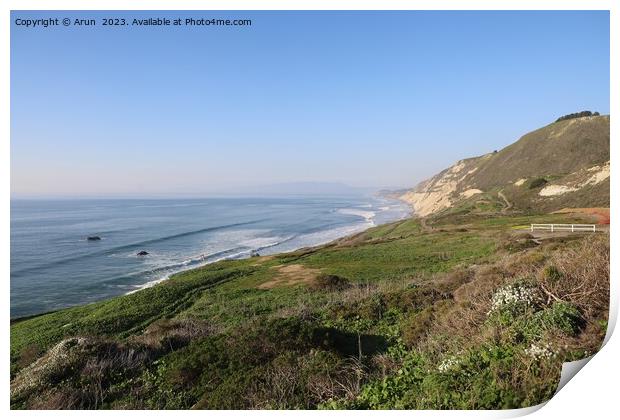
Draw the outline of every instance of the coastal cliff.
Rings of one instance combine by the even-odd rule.
[[[516,210],[537,210],[552,211],[567,207],[609,207],[610,116],[580,117],[560,120],[523,136],[516,142],[500,150],[477,157],[462,160],[398,196],[402,200],[410,203],[418,216],[426,216],[459,206],[480,207],[494,206],[499,208],[509,206]]]

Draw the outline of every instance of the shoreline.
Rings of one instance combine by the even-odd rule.
[[[209,265],[228,260],[243,260],[251,258],[253,250],[242,252],[248,255],[238,256],[226,256],[202,263],[192,267],[185,267],[179,270],[167,274],[162,278],[149,281],[139,286],[135,289],[118,295],[108,297],[90,302],[77,304],[34,314],[19,316],[10,318],[10,325],[16,323],[41,316],[54,313],[61,311],[107,301],[113,299],[129,295],[155,286],[168,280],[172,277],[193,270],[202,269]],[[402,217],[394,219],[377,224],[371,219],[358,215],[364,219],[368,226],[363,226],[358,230],[355,229],[342,235],[325,241],[271,253],[261,254],[260,257],[281,255],[302,250],[310,250],[327,246],[334,242],[363,233],[370,229],[387,224],[412,218],[414,213],[411,205],[402,200],[384,196],[376,195],[377,198],[389,200],[405,205],[406,214]]]
[[[311,245],[307,245],[278,252],[271,254],[261,254],[257,257],[275,256],[288,253],[323,247],[329,245],[334,242],[358,235],[365,232],[370,229],[387,224],[408,219],[413,216],[413,208],[408,204],[409,212],[404,217],[377,224],[373,221],[366,218],[365,219],[370,225],[358,231],[353,232],[322,242]],[[260,251],[260,247],[258,250],[251,250],[249,255],[234,257],[228,256],[219,258],[211,261],[207,261],[194,267],[184,268],[178,271],[168,274],[160,279],[152,280],[142,285],[136,289],[119,296],[126,296],[157,285],[169,279],[173,276],[178,275],[193,270],[200,269],[212,264],[223,261],[232,260],[243,260],[251,258],[254,251]],[[390,199],[407,204],[405,201],[388,197],[380,197],[386,199]]]

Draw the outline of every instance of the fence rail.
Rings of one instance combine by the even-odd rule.
[[[552,232],[559,231],[582,232],[596,232],[596,225],[592,224],[531,224],[531,231],[538,230],[546,230]]]

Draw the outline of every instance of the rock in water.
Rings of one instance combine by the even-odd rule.
[[[101,237],[99,236],[88,236],[87,239],[89,241],[97,241],[101,240]]]
[[[138,256],[145,256],[149,254],[147,251],[141,250],[143,251],[138,252],[137,255]]]

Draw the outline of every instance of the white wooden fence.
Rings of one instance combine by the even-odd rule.
[[[596,232],[596,225],[592,224],[531,224],[531,231],[538,230],[544,230],[552,232],[560,231],[581,232]]]

